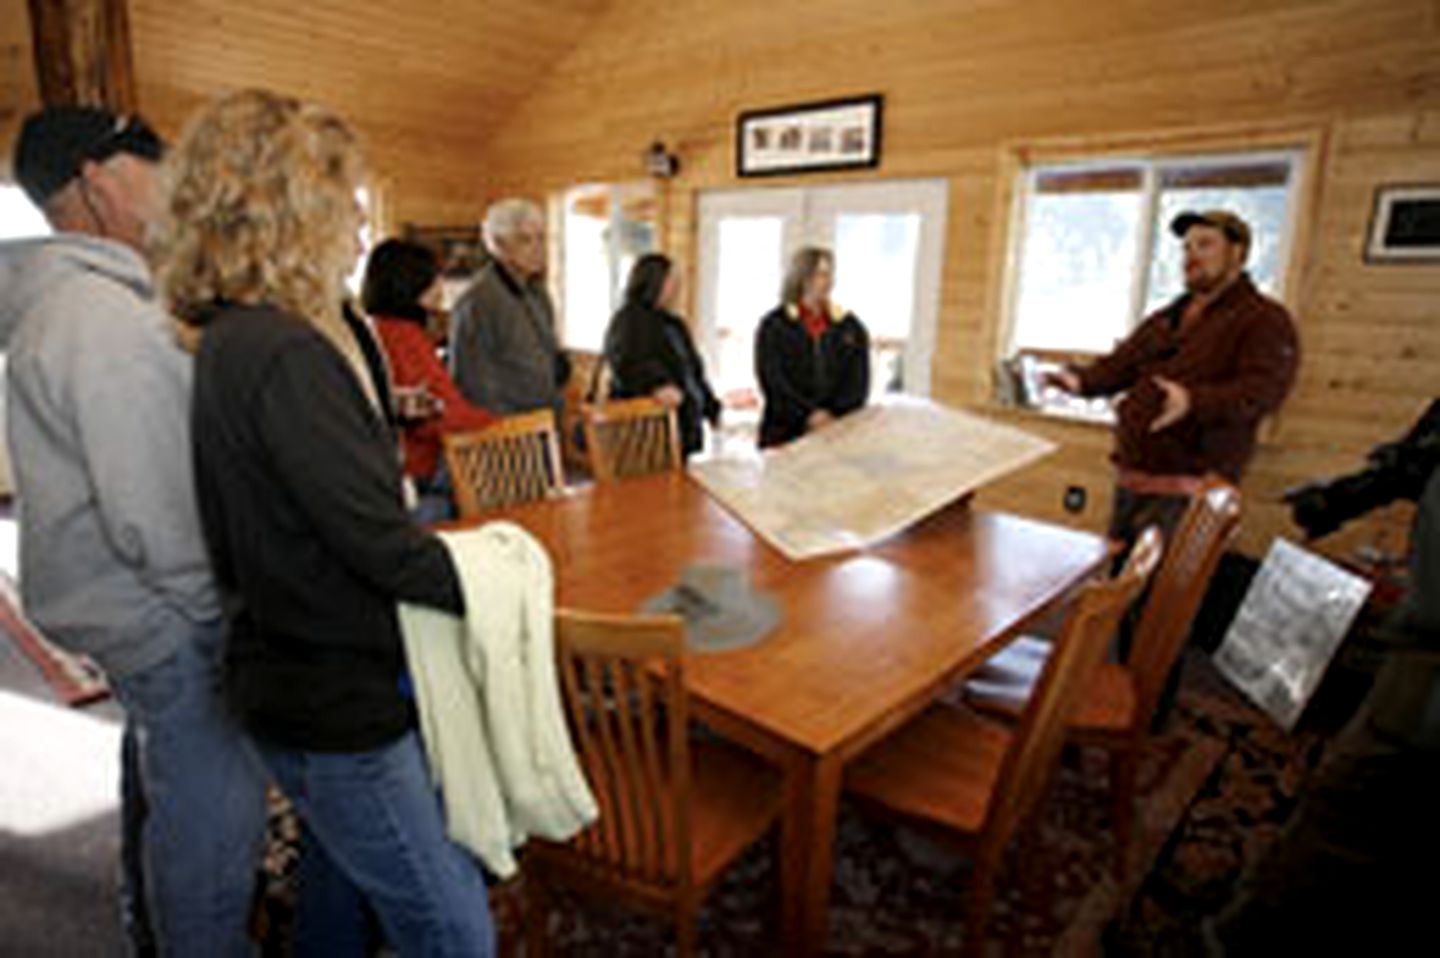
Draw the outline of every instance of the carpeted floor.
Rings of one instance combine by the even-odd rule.
[[[1290,740],[1226,688],[1201,657],[1188,664],[1179,708],[1164,732],[1153,739],[1142,772],[1142,863],[1136,874],[1148,876],[1128,915],[1136,915],[1142,933],[1130,935],[1131,953],[1147,953],[1147,944],[1159,947],[1193,925],[1197,911],[1222,904],[1238,867],[1259,852],[1287,810],[1308,755],[1302,739]],[[968,864],[961,858],[891,825],[874,822],[846,807],[840,823],[827,953],[839,956],[948,954],[961,947]],[[1049,879],[1049,896],[1023,901],[1012,879],[993,917],[988,938],[996,951],[1019,930],[1022,953],[1080,955],[1099,951],[1105,931],[1129,897],[1111,881],[1106,760],[1102,753],[1079,751],[1068,755],[1046,810],[1032,868]],[[726,955],[764,951],[771,937],[767,921],[775,887],[773,850],[761,846],[750,853],[716,891],[702,916],[702,939],[709,954]],[[551,933],[564,952],[583,955],[661,953],[668,939],[664,928],[600,906],[578,904],[551,916]]]
[[[1154,737],[1142,770],[1140,889],[1119,890],[1111,879],[1106,758],[1101,752],[1075,751],[1067,756],[1045,814],[1032,868],[1050,879],[1048,897],[1023,901],[1009,874],[988,935],[997,950],[1018,932],[1023,954],[1085,955],[1102,950],[1127,954],[1171,954],[1204,914],[1222,904],[1239,867],[1259,853],[1287,812],[1302,773],[1312,759],[1314,736],[1287,737],[1225,686],[1201,655],[1187,662],[1179,706],[1164,732]],[[870,820],[844,806],[839,826],[828,951],[835,956],[948,954],[961,947],[968,864],[964,859],[905,830]],[[763,842],[740,860],[709,898],[701,916],[702,951],[716,956],[771,952],[777,884],[773,842]],[[549,933],[561,954],[645,957],[665,953],[671,938],[665,925],[601,903],[565,897],[549,917]],[[294,861],[293,822],[277,814],[271,850],[271,954],[284,955]]]
[[[1043,821],[1036,871],[1051,878],[1050,896],[1022,902],[1010,882],[990,928],[997,947],[1019,925],[1027,954],[1183,955],[1199,919],[1224,904],[1238,871],[1272,839],[1320,750],[1316,733],[1287,736],[1227,688],[1201,656],[1187,662],[1179,709],[1148,751],[1143,777],[1143,885],[1126,895],[1110,883],[1105,757],[1082,751],[1068,756]],[[7,772],[0,790],[0,952],[45,955],[119,954],[115,916],[114,711],[111,705],[77,711],[60,708],[8,642],[0,644],[0,691],[17,711],[4,751]],[[872,821],[846,807],[840,821],[828,952],[836,956],[949,954],[960,947],[967,867],[965,861],[904,831]],[[701,941],[707,954],[767,953],[772,949],[776,880],[772,847],[763,843],[744,858],[711,897],[702,915]],[[551,935],[563,953],[579,955],[654,955],[666,952],[670,934],[662,925],[595,903],[570,900],[550,916]],[[267,865],[271,878],[269,954],[283,954],[295,856],[293,820],[277,814]],[[22,811],[38,804],[14,772],[43,788],[69,782],[79,810],[65,821],[21,827]],[[63,754],[53,746],[63,737],[69,744]]]

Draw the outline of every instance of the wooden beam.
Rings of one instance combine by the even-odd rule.
[[[35,67],[41,100],[48,105],[82,105],[103,106],[122,112],[135,111],[136,101],[127,0],[28,0],[33,38]]]

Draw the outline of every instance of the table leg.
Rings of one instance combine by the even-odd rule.
[[[808,755],[794,760],[786,773],[786,804],[782,826],[781,874],[783,894],[783,938],[786,956],[810,956],[823,954],[827,937],[829,895],[832,881],[837,809],[844,764],[837,755],[818,756]]]

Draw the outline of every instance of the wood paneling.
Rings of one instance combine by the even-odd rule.
[[[27,0],[0,0],[0,177],[8,179],[13,149],[13,141],[22,117],[34,108],[39,101],[31,48],[31,33]]]
[[[123,113],[135,110],[135,93],[127,0],[30,0],[28,8],[32,26],[33,51],[41,97],[45,103],[104,106]]]
[[[485,150],[498,123],[585,32],[605,0],[495,0],[411,5],[375,0],[245,0],[130,0],[141,104],[159,124],[173,132],[196,105],[219,92],[250,86],[265,86],[324,102],[355,122],[365,136],[378,179],[386,189],[393,221],[467,222],[476,220]]]
[[[665,245],[693,269],[696,194],[707,188],[734,188],[732,126],[741,109],[876,90],[886,94],[884,157],[879,173],[823,175],[764,185],[862,181],[877,176],[946,176],[951,204],[933,381],[937,398],[988,411],[1058,440],[1061,453],[984,493],[989,502],[1090,528],[1102,527],[1109,508],[1108,430],[994,409],[989,400],[1000,307],[998,260],[1008,243],[1008,181],[1017,145],[1068,137],[1104,149],[1254,142],[1290,129],[1315,147],[1320,166],[1308,212],[1307,240],[1289,298],[1299,321],[1306,356],[1300,380],[1281,418],[1269,427],[1245,488],[1249,505],[1242,544],[1253,552],[1289,525],[1277,495],[1290,483],[1358,467],[1367,448],[1403,430],[1440,384],[1440,266],[1366,266],[1360,256],[1374,188],[1382,182],[1440,179],[1440,5],[1428,0],[1224,0],[1192,5],[1140,0],[995,2],[991,0],[820,0],[802,5],[759,0],[616,2],[596,20],[588,35],[503,125],[487,154],[485,191],[541,193],[577,183],[634,178],[644,146],[659,137],[682,157],[682,175],[668,185]],[[1374,538],[1403,543],[1402,508],[1336,538],[1337,549]],[[1089,490],[1091,503],[1080,517],[1063,513],[1060,496],[1073,483]]]
[[[260,85],[326,103],[356,124],[365,138],[377,181],[385,190],[392,219],[435,223],[474,222],[481,208],[480,170],[494,129],[581,37],[607,0],[495,0],[409,5],[373,0],[245,0],[128,0],[139,107],[164,134],[175,137],[192,111],[218,93]],[[0,150],[11,153],[15,121],[36,104],[25,0],[0,0]]]
[[[1306,351],[1300,381],[1282,417],[1268,430],[1245,490],[1251,506],[1243,542],[1254,550],[1287,523],[1274,497],[1294,480],[1355,468],[1370,445],[1400,431],[1435,391],[1440,370],[1440,266],[1367,266],[1359,256],[1377,184],[1440,177],[1440,5],[1433,0],[1219,0],[1189,5],[1153,0],[1025,0],[815,0],[807,4],[753,0],[494,0],[481,4],[453,0],[419,9],[372,0],[247,0],[129,0],[139,105],[166,133],[176,134],[190,110],[217,92],[260,84],[326,102],[353,120],[365,135],[392,221],[473,222],[487,200],[511,191],[537,195],[578,183],[635,179],[644,147],[659,137],[682,157],[682,176],[661,187],[662,233],[667,248],[693,269],[697,192],[734,186],[732,128],[741,109],[875,90],[887,95],[884,157],[880,171],[804,177],[806,184],[917,176],[947,177],[951,201],[933,381],[938,398],[1014,420],[1062,442],[1062,453],[985,493],[992,502],[1097,529],[1108,508],[1107,430],[995,410],[989,402],[1009,216],[1008,189],[1019,147],[1043,156],[1065,141],[1101,150],[1251,142],[1279,130],[1308,130],[1320,159],[1304,255],[1290,295]],[[24,0],[0,0],[0,146],[8,158],[15,120],[36,102]],[[1338,540],[1402,535],[1403,510]],[[1090,491],[1090,508],[1074,518],[1062,512],[1059,498],[1072,483]]]

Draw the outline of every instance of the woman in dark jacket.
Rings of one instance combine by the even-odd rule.
[[[782,303],[761,319],[755,342],[755,368],[764,403],[758,443],[762,448],[779,445],[793,440],[863,406],[868,398],[870,381],[868,332],[858,318],[829,301],[834,279],[833,254],[824,248],[804,247],[793,256],[782,286]]]
[[[405,508],[394,434],[360,345],[340,314],[343,279],[354,264],[362,215],[354,199],[361,172],[358,148],[346,124],[321,108],[259,90],[226,96],[198,115],[172,158],[171,229],[161,270],[172,305],[197,347],[191,415],[197,490],[203,530],[227,614],[225,689],[229,704],[252,737],[268,770],[299,811],[303,835],[295,955],[371,955],[365,905],[377,915],[389,944],[402,955],[493,955],[493,936],[481,866],[448,837],[417,731],[398,623],[398,601],[462,613],[464,599],[445,543],[412,521]]]
[[[672,311],[679,294],[679,276],[670,258],[653,252],[639,258],[630,272],[623,304],[609,323],[604,342],[604,358],[611,371],[611,397],[618,398],[649,396],[668,406],[676,407],[683,449],[687,456],[703,447],[703,419],[717,425],[721,408],[706,379],[702,360],[696,349],[686,323]]]

